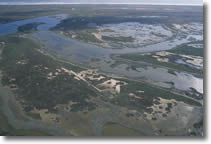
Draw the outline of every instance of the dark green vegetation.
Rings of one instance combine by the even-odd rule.
[[[41,120],[40,114],[29,112],[25,114],[28,114],[26,115],[34,119]]]
[[[35,108],[40,109],[48,109],[51,111],[55,111],[54,107],[58,104],[64,104],[70,101],[77,102],[77,104],[72,105],[72,111],[76,111],[81,110],[87,108],[90,110],[95,109],[96,105],[95,103],[85,101],[91,97],[96,97],[95,91],[90,88],[85,82],[76,80],[74,79],[74,75],[70,75],[62,71],[56,75],[57,70],[55,69],[60,69],[61,67],[70,68],[74,71],[76,71],[80,68],[75,68],[75,66],[57,61],[39,52],[40,46],[29,40],[24,38],[20,38],[15,36],[8,36],[0,39],[0,41],[5,41],[6,45],[2,52],[2,59],[0,62],[0,66],[3,73],[2,83],[11,87],[15,85],[18,88],[14,91],[18,94],[18,99],[23,99],[24,101],[22,103],[26,112],[29,112]],[[55,78],[51,79],[48,79],[48,73],[54,73]],[[24,62],[21,64],[17,64],[19,63]]]
[[[49,136],[49,134],[42,132],[38,130],[29,130],[19,129],[15,129],[9,124],[7,119],[1,110],[0,111],[0,136]]]
[[[203,19],[203,15],[199,12],[203,10],[202,9],[201,7],[194,7],[194,10],[190,7],[165,6],[154,6],[156,7],[151,6],[131,5],[127,5],[128,9],[121,10],[122,5],[114,5],[107,7],[104,5],[98,5],[91,8],[89,8],[84,5],[74,5],[73,10],[68,12],[69,15],[74,17],[72,17],[62,21],[55,29],[59,29],[62,28],[66,30],[77,29],[81,29],[90,28],[88,24],[92,23],[93,24],[99,25],[104,24],[119,23],[126,22],[138,22],[150,24],[151,23],[163,23],[167,24],[178,23],[185,23],[191,21],[196,21],[194,22],[202,21]],[[152,15],[160,16],[164,16],[164,17],[152,19],[148,18],[140,17],[141,16],[154,16]],[[169,9],[173,9],[172,11],[168,11],[166,14],[165,7]],[[63,6],[63,11],[65,11],[68,6]],[[144,7],[144,10],[141,9]],[[71,6],[68,7],[71,8]]]
[[[34,22],[36,23],[31,23],[23,25],[19,27],[18,28],[18,32],[26,32],[37,31],[37,27],[42,24],[44,23],[38,23]]]
[[[203,48],[195,48],[191,46],[188,46],[188,44],[199,44],[204,42],[193,42],[195,43],[190,43],[181,45],[176,47],[176,48],[169,50],[167,51],[174,53],[188,55],[199,56],[203,57],[204,53],[203,55]]]
[[[112,41],[117,42],[115,41],[124,42],[133,42],[134,40],[134,38],[130,37],[122,37],[124,36],[114,37],[102,36],[102,39],[108,41]]]
[[[158,97],[160,97],[166,99],[175,99],[175,100],[184,102],[191,105],[201,106],[201,104],[191,99],[185,97],[181,95],[170,92],[166,90],[154,87],[146,83],[136,82],[134,81],[122,80],[128,83],[128,85],[122,86],[121,89],[122,89],[120,94],[118,95],[113,99],[110,101],[114,104],[120,105],[126,107],[127,107],[130,109],[134,109],[142,112],[145,111],[149,111],[151,110],[147,107],[151,107],[154,103],[159,103],[159,101]],[[131,97],[130,97],[129,93],[133,93],[139,98]],[[137,92],[139,91],[143,91],[143,93]]]
[[[194,127],[197,128],[202,128],[204,124],[203,125],[203,120],[199,121],[199,122],[194,124]]]
[[[12,127],[17,121],[13,122],[8,115],[7,111],[0,110],[0,135],[28,135],[32,136],[41,135],[49,135],[39,131],[43,128],[38,129],[26,130],[25,124],[23,120],[27,120],[34,128],[38,128],[37,124],[43,124],[44,128],[50,124],[55,125],[56,130],[67,130],[70,135],[97,135],[102,134],[108,136],[127,136],[146,135],[138,131],[151,131],[147,135],[162,134],[161,131],[171,132],[174,127],[178,128],[175,135],[179,135],[188,133],[190,127],[195,129],[200,132],[192,135],[202,135],[201,131],[203,125],[202,121],[197,122],[201,115],[202,104],[196,100],[199,94],[194,88],[191,92],[185,95],[183,92],[152,85],[152,83],[139,80],[136,81],[124,78],[119,78],[105,74],[100,74],[98,70],[85,76],[76,76],[79,72],[87,70],[76,65],[62,61],[64,58],[58,53],[48,53],[47,46],[44,48],[36,41],[32,41],[24,37],[28,36],[32,38],[30,33],[37,31],[37,27],[43,23],[30,23],[19,27],[17,34],[0,36],[0,73],[2,85],[12,93],[7,102],[3,103],[14,113],[15,118],[20,119],[23,124],[21,129],[16,129]],[[158,24],[165,25],[169,28],[172,23],[179,24],[183,24],[197,22],[201,23],[203,18],[202,7],[196,7],[160,6],[152,6],[130,5],[126,9],[122,9],[126,5],[111,5],[107,6],[103,5],[92,6],[82,5],[44,5],[40,6],[0,6],[0,23],[4,23],[29,18],[59,14],[65,14],[69,15],[68,19],[64,20],[54,28],[51,29],[62,33],[71,37],[75,37],[86,42],[101,43],[100,38],[95,37],[96,25],[108,24],[126,22],[138,22],[148,24]],[[175,74],[175,71],[185,71],[189,73],[202,76],[203,72],[181,64],[176,64],[174,60],[181,59],[179,55],[160,57],[163,58],[168,58],[169,62],[160,62],[153,58],[152,54],[148,55],[133,54],[115,57],[114,61],[128,64],[128,70],[138,70],[138,66],[144,66],[167,67],[169,73]],[[185,49],[179,47],[172,50],[172,53],[198,55],[202,55],[198,50],[192,51],[192,47]],[[102,40],[131,42],[134,40],[130,37],[118,37],[112,38],[103,36]],[[182,106],[187,106],[194,110],[191,114],[189,110],[177,111],[177,116],[172,120],[173,109],[178,109],[177,103]],[[155,115],[156,111],[150,107],[154,105],[159,106],[161,119]],[[113,85],[113,81],[109,82],[107,86],[101,84],[111,79],[119,81],[115,86],[110,86],[109,84]],[[53,42],[51,47],[57,39],[49,37],[42,44]],[[163,123],[163,118],[170,122],[164,128],[160,126],[159,122]],[[184,126],[182,116],[187,118],[188,123]],[[162,103],[159,98],[166,100],[176,100]],[[101,59],[93,58],[93,61],[101,61]],[[153,117],[149,117],[145,115],[144,111]],[[141,16],[159,16],[149,18]],[[60,43],[54,47],[60,49]],[[203,98],[201,93],[199,101]],[[147,122],[143,124],[142,118]],[[97,80],[102,75],[103,79]],[[148,122],[150,126],[145,127]],[[197,94],[196,99],[193,95]],[[70,44],[70,48],[74,46]],[[65,45],[69,48],[69,44]]]
[[[149,22],[149,19],[133,18],[118,17],[110,16],[98,16],[96,17],[72,17],[64,20],[54,28],[52,29],[57,30],[61,30],[59,29],[66,30],[76,30],[87,29],[87,28],[91,29],[95,27],[96,25],[111,24],[126,22],[138,22],[151,23],[155,23],[155,21],[153,21]],[[94,26],[90,26],[91,23]]]
[[[94,35],[90,34],[95,31],[91,29],[87,29],[85,30],[75,30],[74,33],[76,35],[76,39],[85,41],[86,42],[92,42],[101,43],[100,39],[99,41]]]
[[[21,20],[33,18],[37,17],[50,15],[52,14],[56,14],[57,12],[52,11],[54,10],[45,10],[41,8],[38,7],[40,6],[11,6],[1,5],[0,8],[0,23],[6,23]]]
[[[134,61],[145,62],[155,65],[159,66],[163,66],[171,69],[173,69],[168,72],[172,73],[172,70],[180,71],[184,71],[190,73],[191,73],[200,77],[203,77],[203,70],[193,68],[193,67],[188,66],[184,64],[177,64],[175,61],[182,58],[182,57],[178,55],[174,55],[166,56],[164,57],[169,59],[169,62],[161,62],[156,59],[157,58],[155,58],[151,56],[156,54],[155,53],[151,53],[148,55],[132,54],[125,54],[120,56],[120,58],[126,59]],[[203,49],[199,49],[199,50],[203,52]]]

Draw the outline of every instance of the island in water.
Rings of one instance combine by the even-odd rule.
[[[91,5],[76,4],[68,5],[0,5],[0,135],[5,136],[203,136],[204,106],[203,81],[204,72],[203,65],[204,58],[203,21],[203,6],[146,5]]]

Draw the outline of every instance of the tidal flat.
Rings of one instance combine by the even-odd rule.
[[[203,82],[204,70],[203,63],[204,59],[203,30],[203,8],[199,6],[165,6],[133,5],[84,5],[35,5],[21,6],[0,6],[0,108],[0,134],[7,136],[106,136],[203,136],[204,104]]]

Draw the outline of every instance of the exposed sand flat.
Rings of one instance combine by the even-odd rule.
[[[49,114],[48,109],[43,109],[39,110],[35,110],[34,112],[39,113],[42,120],[43,121],[49,123],[54,123],[57,119],[59,116],[56,114],[50,113]]]
[[[169,59],[167,58],[158,58],[157,60],[161,62],[169,62]]]
[[[60,69],[56,69],[56,71],[60,73],[61,72],[63,71]]]
[[[102,39],[102,35],[99,33],[92,33],[98,40],[103,41]]]
[[[164,51],[160,51],[162,52],[157,52],[156,55],[163,56],[174,55],[176,54]]]
[[[44,67],[45,70],[48,70],[48,67]]]
[[[195,65],[199,67],[203,68],[203,57],[197,56],[184,55],[180,55],[183,57],[188,59],[184,62],[186,62],[189,63],[193,65]]]
[[[178,30],[182,29],[184,27],[182,25],[178,24],[173,24],[174,28]]]
[[[72,35],[72,37],[73,39],[77,37],[76,35]]]
[[[158,25],[141,24],[137,22],[122,22],[124,23],[114,24],[106,24],[99,26],[97,26],[98,33],[92,33],[97,39],[103,42],[102,46],[103,45],[107,45],[113,47],[118,46],[116,47],[124,45],[126,47],[134,47],[134,48],[146,45],[153,43],[156,43],[165,40],[170,37],[174,35],[173,34],[169,29],[165,27],[165,28],[161,25],[156,24]],[[107,40],[103,39],[103,36],[112,38],[116,39],[116,42],[115,43],[109,40]]]
[[[4,43],[6,42],[2,41],[0,42],[0,46],[2,46],[6,44]]]
[[[176,105],[172,105],[171,111],[168,113],[166,113],[165,117],[161,116],[160,113],[155,114],[152,116],[157,118],[157,120],[153,120],[152,123],[153,123],[155,128],[159,130],[160,129],[162,129],[162,133],[164,134],[179,133],[177,132],[183,133],[185,129],[186,130],[191,131],[193,130],[193,124],[200,121],[202,117],[202,112],[199,107],[188,105],[182,102],[177,102],[177,104]]]
[[[140,91],[135,91],[138,93],[144,93],[144,91],[138,90]]]
[[[21,60],[16,63],[17,64],[24,65],[28,63],[28,61],[26,60]]]
[[[47,79],[50,80],[54,79],[56,76],[51,72],[47,75]]]
[[[153,110],[152,113],[151,113],[144,112],[145,115],[147,115],[147,119],[151,120],[153,117],[159,117],[159,119],[165,119],[162,114],[166,114],[167,112],[168,104],[172,104],[172,108],[177,102],[177,101],[173,99],[170,100],[164,99],[160,97],[159,98],[159,103],[161,104],[153,104],[153,106],[147,108],[151,108]],[[155,116],[153,113],[156,113]]]
[[[203,59],[203,57],[199,56],[186,55],[179,55],[186,58],[195,59]]]
[[[75,76],[74,79],[81,81],[80,80],[79,78]]]
[[[71,71],[70,73],[67,69],[56,69],[56,72],[52,72],[48,73],[47,78],[47,79],[52,80],[53,79],[62,73],[62,70],[70,75],[71,75]],[[48,70],[48,67],[44,67],[45,70]]]
[[[185,24],[184,27],[185,30],[195,32],[203,32],[203,24],[197,23],[193,23],[189,24]]]
[[[1,55],[3,50],[5,46],[5,42],[0,42],[0,61],[2,59]]]
[[[9,86],[11,90],[17,90],[18,89],[17,85],[13,84],[12,84]]]
[[[113,79],[109,79],[111,80],[106,81],[99,85],[104,87],[110,89],[110,91],[112,91],[116,93],[120,93],[121,91],[121,86],[126,85],[128,84],[125,82],[120,81]]]
[[[119,93],[120,93],[121,87],[120,89],[120,85],[117,85],[116,88],[116,92]]]
[[[203,67],[203,59],[195,59],[191,60],[186,60],[186,62],[200,67]]]
[[[156,55],[152,55],[152,57],[157,59],[157,61],[164,62],[169,62],[169,59],[167,58],[160,58],[160,57]]]
[[[184,62],[187,63],[194,65],[198,67],[203,68],[203,57],[199,56],[185,55],[181,54],[177,54],[164,51],[160,52],[157,52],[156,55],[152,55],[152,57],[156,59],[157,61],[164,62],[169,62],[169,59],[167,58],[161,58],[160,56],[164,57],[170,55],[175,55],[180,56],[184,58],[185,58]],[[145,55],[147,55],[146,53]]]
[[[64,72],[69,74],[70,75],[74,74],[73,73],[73,71],[71,70],[69,70],[65,68],[61,68],[61,70],[65,71]]]
[[[102,39],[102,36],[99,28],[99,33],[92,33],[100,42],[101,40],[100,44],[99,42],[95,44],[102,46],[103,47],[109,47],[109,44]]]
[[[2,41],[1,43],[0,41],[0,49],[3,49],[4,48],[6,43]]]
[[[129,93],[129,97],[137,99],[141,99],[140,100],[143,98],[137,96],[133,93]]]
[[[169,59],[167,58],[162,58],[159,56],[166,56],[171,54],[167,52],[160,52],[155,54],[158,54],[156,55],[152,55],[152,57],[157,59],[157,61],[164,62],[169,62]]]
[[[105,77],[97,73],[96,74],[96,70],[85,70],[87,71],[82,71],[79,73],[77,74],[79,75],[85,79],[90,80],[95,80],[99,81],[103,79],[105,79]]]
[[[187,45],[195,48],[203,48],[203,44],[189,44]]]

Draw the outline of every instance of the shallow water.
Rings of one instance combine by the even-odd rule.
[[[45,123],[45,124],[40,121],[32,120],[28,121],[30,120],[19,119],[16,117],[17,113],[15,115],[15,112],[10,108],[9,103],[9,99],[14,96],[12,92],[10,89],[2,86],[0,82],[0,99],[2,103],[2,104],[0,107],[4,113],[4,114],[8,120],[8,122],[13,128],[18,129],[30,130],[32,129],[37,130],[41,130],[41,131],[49,133],[49,134],[61,136],[67,135],[68,134],[56,125],[49,124]]]
[[[175,75],[173,74],[168,73],[168,69],[162,68],[154,68],[150,66],[148,66],[145,68],[137,68],[136,70],[128,69],[128,65],[126,64],[121,64],[113,68],[109,66],[110,65],[105,63],[101,63],[97,66],[99,66],[101,70],[108,73],[112,73],[117,75],[124,76],[134,79],[138,80],[141,79],[150,80],[148,81],[162,82],[166,83],[167,82],[173,82],[176,89],[183,90],[192,90],[189,88],[193,88],[200,93],[203,93],[203,79],[199,78],[196,77],[191,74],[189,74],[181,72],[175,72]]]
[[[168,82],[173,82],[175,87],[176,88],[182,90],[188,90],[192,88],[196,89],[198,92],[203,93],[203,79],[197,78],[190,74],[182,73],[176,73],[176,76],[172,74],[169,74],[167,69],[147,67],[147,69],[142,68],[136,69],[139,71],[126,70],[127,65],[120,65],[117,67],[113,68],[103,60],[110,60],[110,56],[113,54],[143,53],[148,52],[152,52],[172,49],[178,45],[185,43],[190,42],[190,37],[195,37],[193,38],[200,40],[204,38],[200,35],[189,34],[189,36],[182,34],[176,36],[173,40],[169,40],[155,44],[145,46],[138,48],[109,49],[98,46],[92,44],[88,44],[80,41],[69,38],[63,36],[48,30],[53,27],[68,16],[62,13],[61,15],[43,17],[26,20],[13,22],[6,24],[0,24],[0,34],[5,34],[16,33],[18,26],[29,23],[36,22],[42,22],[46,23],[38,26],[38,31],[27,35],[30,38],[38,41],[45,45],[46,50],[51,53],[56,53],[59,57],[63,59],[68,60],[74,63],[83,65],[92,64],[92,59],[99,59],[102,63],[96,67],[100,69],[105,72],[110,72],[115,74],[122,75],[130,77],[137,77],[151,80],[155,81]]]
[[[60,23],[63,19],[67,18],[67,14],[62,14],[58,15],[52,16],[47,16],[43,17],[24,20],[17,21],[5,24],[0,24],[0,35],[12,34],[13,33],[17,32],[18,27],[25,24],[37,22],[40,23],[45,23],[40,25],[37,28],[39,32],[34,33],[34,38],[43,41],[49,41],[47,42],[46,42],[46,46],[54,49],[58,51],[56,52],[62,52],[59,50],[65,50],[65,52],[67,52],[71,53],[71,55],[79,56],[83,59],[89,60],[89,58],[94,57],[101,57],[105,55],[116,54],[138,53],[141,52],[150,52],[166,50],[172,49],[178,45],[185,43],[190,42],[190,37],[193,37],[199,40],[201,40],[203,37],[199,35],[192,35],[186,36],[181,39],[181,36],[177,36],[174,40],[169,40],[155,44],[153,44],[134,49],[133,48],[113,49],[106,49],[102,47],[91,44],[89,44],[76,40],[69,38],[68,39],[55,33],[48,31],[51,28],[55,26]]]
[[[19,26],[20,26],[31,23],[36,23],[34,22],[41,23],[45,23],[40,25],[37,28],[39,31],[48,30],[53,27],[57,25],[62,20],[66,18],[68,16],[65,14],[61,14],[59,15],[55,15],[54,17],[48,16],[36,18],[29,19],[17,21],[5,24],[0,24],[0,35],[12,34],[17,32]]]
[[[30,35],[31,38],[36,39],[44,43],[47,49],[56,51],[58,53],[62,53],[66,56],[71,55],[69,56],[74,56],[82,58],[77,60],[82,61],[88,61],[92,59],[93,58],[100,58],[108,56],[114,54],[142,53],[159,51],[172,49],[178,45],[189,42],[188,39],[186,39],[180,40],[176,39],[172,41],[167,41],[155,44],[142,47],[138,48],[133,48],[113,49],[108,49],[98,46],[91,44],[89,44],[76,40],[70,38],[66,38],[60,35],[53,32],[47,31],[39,31],[41,32],[37,32]]]

